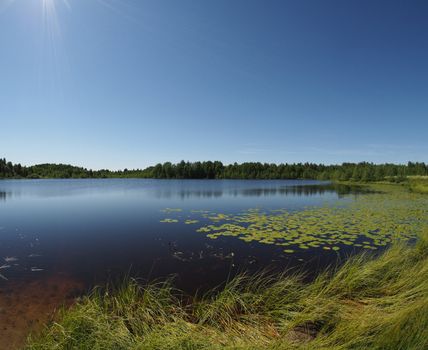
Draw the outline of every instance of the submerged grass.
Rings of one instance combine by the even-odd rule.
[[[134,280],[129,280],[114,291],[97,289],[69,309],[64,309],[58,316],[57,321],[50,324],[41,335],[30,337],[26,349],[266,349],[428,349],[428,231],[425,231],[414,246],[399,241],[376,257],[367,253],[351,258],[342,267],[322,273],[312,283],[304,283],[302,275],[276,275],[238,276],[225,286],[200,297],[186,298],[174,289],[170,281],[142,286]]]

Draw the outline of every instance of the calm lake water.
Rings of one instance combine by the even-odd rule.
[[[214,240],[207,237],[205,233],[196,232],[197,225],[187,225],[183,223],[199,210],[217,213],[238,213],[251,208],[301,210],[307,206],[319,206],[327,202],[350,201],[356,193],[349,188],[333,186],[325,182],[292,180],[270,181],[254,180],[191,180],[87,179],[81,180],[10,180],[0,181],[0,263],[1,269],[0,288],[9,288],[13,283],[34,281],[55,276],[68,276],[88,287],[128,275],[149,279],[174,275],[178,287],[190,292],[215,286],[237,272],[249,270],[254,271],[266,268],[277,270],[295,267],[304,267],[310,274],[338,259],[337,253],[318,250],[298,251],[294,254],[284,254],[283,248],[254,242],[248,243],[233,237],[224,237]],[[180,222],[161,223],[167,217],[174,218]],[[165,212],[165,208],[175,208],[172,212]]]

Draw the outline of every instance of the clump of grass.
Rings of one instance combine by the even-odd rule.
[[[423,193],[428,194],[428,176],[413,176],[408,178],[409,187],[412,192]]]
[[[256,276],[241,275],[228,283],[223,287],[185,302],[169,282],[141,286],[134,280],[129,280],[114,291],[98,289],[69,309],[64,309],[55,322],[47,326],[44,332],[29,339],[26,349],[251,349],[428,349],[428,235],[427,231],[414,246],[397,243],[377,257],[366,254],[350,258],[342,267],[323,273],[310,283],[304,283],[302,275],[276,275],[260,274]]]

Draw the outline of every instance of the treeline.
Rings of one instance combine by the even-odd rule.
[[[310,163],[278,164],[259,163],[259,162],[225,165],[220,162],[185,162],[183,161],[177,164],[166,163],[147,168],[142,171],[142,177],[168,179],[283,179],[318,179],[322,180],[357,181],[376,181],[391,180],[400,181],[406,177],[417,175],[424,176],[428,175],[428,165],[424,163],[410,162],[404,165],[390,164],[375,164],[366,162],[356,163],[344,163],[340,165],[327,165]]]
[[[101,170],[95,171],[81,167],[64,164],[41,164],[27,167],[20,164],[14,164],[11,162],[0,158],[0,178],[30,178],[34,179],[43,178],[99,178],[120,177],[123,171],[114,172],[107,170]]]
[[[428,165],[421,162],[409,162],[405,164],[375,164],[366,162],[356,163],[344,163],[340,165],[328,165],[309,163],[281,164],[272,164],[255,162],[225,165],[219,161],[193,162],[182,162],[175,164],[168,162],[143,169],[115,171],[103,170],[92,171],[85,168],[62,164],[43,164],[26,167],[19,164],[13,164],[5,159],[0,159],[0,178],[145,178],[168,179],[310,179],[369,182],[374,181],[401,181],[408,176],[428,176]]]

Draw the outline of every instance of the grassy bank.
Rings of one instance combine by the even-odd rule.
[[[82,299],[72,308],[61,312],[57,322],[50,324],[42,335],[29,339],[28,349],[266,349],[428,349],[428,236],[426,232],[413,247],[398,242],[378,257],[363,255],[352,258],[341,268],[322,275],[310,284],[304,284],[301,276],[266,276],[250,277],[242,276],[233,280],[224,288],[200,297],[182,298],[169,282],[141,287],[134,281],[129,281],[112,293],[96,290],[89,296]]]
[[[409,177],[408,180],[409,186],[411,191],[418,193],[428,193],[428,177],[426,176],[415,176],[413,177]]]
[[[428,176],[407,176],[409,177],[397,178],[392,178],[385,181],[377,181],[368,185],[385,184],[395,184],[404,186],[410,190],[411,192],[424,194],[428,193]],[[358,184],[354,182],[348,182],[348,184],[351,183]],[[365,183],[358,183],[363,185]]]

